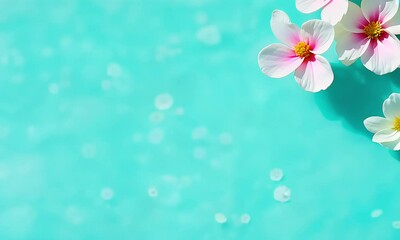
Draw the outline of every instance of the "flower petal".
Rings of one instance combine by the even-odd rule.
[[[381,75],[386,74],[392,72],[397,69],[400,65],[400,41],[394,36],[388,33],[384,33],[379,40],[371,41],[365,53],[361,56],[361,60],[365,67],[376,74]]]
[[[303,60],[296,56],[293,50],[286,46],[282,44],[271,44],[260,51],[258,58],[258,63],[263,73],[270,77],[279,78],[283,77],[289,74],[293,71],[300,66]]]
[[[367,129],[369,131],[372,133],[375,133],[385,129],[389,129],[393,127],[393,122],[390,120],[382,117],[378,117],[374,116],[372,117],[370,117],[364,120],[364,125]]]
[[[327,4],[330,1],[322,0],[296,0],[296,8],[301,12],[305,13],[309,13],[314,12],[318,10]]]
[[[302,25],[302,30],[301,34],[303,39],[306,38],[306,40],[311,47],[313,53],[320,54],[326,52],[332,44],[334,37],[334,29],[332,25],[326,22],[318,20],[310,20]]]
[[[336,1],[332,1],[323,8],[321,14],[321,19],[328,22],[333,25],[336,25],[342,18],[347,11],[348,9],[348,0],[334,0]]]
[[[298,44],[297,43],[301,41],[300,38],[300,30],[295,24],[291,23],[290,19],[286,13],[282,11],[278,10],[274,10],[276,11],[273,11],[270,23],[272,31],[277,38],[278,39],[283,43],[291,47],[293,47]]]
[[[385,142],[379,143],[383,146],[389,149],[394,150],[400,150],[400,137],[399,139],[391,142]]]
[[[327,89],[333,81],[334,75],[331,67],[328,61],[323,57],[316,54],[314,60],[305,61],[300,67],[296,69],[295,74],[295,78],[296,80],[304,90],[312,92],[316,92]]]
[[[372,21],[380,21],[382,25],[391,19],[392,19],[398,10],[399,6],[399,0],[362,0],[361,4],[361,8],[364,15],[367,20]]]
[[[396,35],[400,34],[400,11],[397,11],[396,15],[384,25],[386,26],[385,31]]]
[[[370,41],[363,33],[352,33],[345,30],[343,31],[337,31],[336,40],[336,51],[340,61],[352,62],[362,56],[368,48]]]
[[[393,129],[386,129],[379,131],[373,135],[372,141],[379,143],[387,142],[391,142],[399,139],[400,137],[400,131],[397,131]]]
[[[385,117],[391,120],[393,120],[397,117],[400,117],[400,94],[396,93],[392,93],[389,97],[389,98],[384,101],[383,106],[383,112]]]
[[[364,26],[368,24],[368,22],[364,16],[359,6],[352,2],[348,2],[348,8],[346,13],[343,17],[341,21],[341,23],[344,29],[350,32],[357,33],[363,33],[363,30]]]

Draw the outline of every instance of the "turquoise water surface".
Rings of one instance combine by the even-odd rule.
[[[269,22],[272,11],[278,8],[288,13],[296,24],[319,17],[319,13],[304,15],[295,10],[295,1],[242,0],[1,0],[0,8],[0,239],[53,240],[259,240],[400,240],[400,155],[373,143],[362,122],[367,116],[380,115],[382,102],[393,92],[400,92],[400,70],[386,76],[377,76],[369,72],[359,63],[347,68],[337,61],[334,48],[324,55],[332,63],[336,78],[332,86],[326,91],[315,94],[302,91],[291,75],[282,79],[270,79],[260,72],[257,62],[257,53],[266,45],[277,41],[271,32]]]

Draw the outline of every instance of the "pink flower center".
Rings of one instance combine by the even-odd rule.
[[[370,40],[371,39],[376,39],[380,37],[382,33],[383,32],[382,27],[379,21],[374,21],[376,22],[370,22],[368,25],[364,26],[364,32]]]
[[[313,53],[311,51],[311,46],[304,42],[300,42],[294,47],[294,51],[296,55],[297,56],[301,58],[307,58],[313,55]]]
[[[396,117],[394,120],[393,125],[393,130],[400,131],[400,118]]]

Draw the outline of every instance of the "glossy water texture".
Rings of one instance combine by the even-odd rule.
[[[257,64],[257,53],[266,45],[277,41],[270,31],[269,22],[272,10],[278,8],[287,11],[297,25],[320,14],[303,15],[295,9],[294,1],[243,0],[1,0],[0,8],[0,239],[56,240],[162,240],[234,240],[239,239],[298,240],[389,240],[400,239],[400,156],[371,142],[371,137],[361,123],[368,116],[381,114],[381,104],[393,91],[400,91],[400,70],[385,76],[377,76],[365,70],[361,64],[346,68],[337,62],[333,48],[325,56],[333,63],[336,79],[329,90],[316,94],[304,92],[294,80],[292,75],[282,79],[271,79],[261,74]]]

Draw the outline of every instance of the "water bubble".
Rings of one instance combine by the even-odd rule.
[[[216,222],[222,224],[226,223],[227,221],[227,217],[222,213],[216,213],[214,216]]]
[[[166,93],[165,93],[158,95],[155,99],[155,107],[159,110],[167,110],[172,107],[173,103],[173,98],[170,94]]]
[[[220,143],[224,145],[229,145],[233,142],[233,138],[231,134],[229,133],[222,133],[221,135],[220,133],[219,139]]]
[[[277,201],[282,202],[286,202],[290,200],[291,195],[291,191],[288,187],[281,185],[283,186],[278,186],[274,191],[274,199]]]
[[[116,63],[110,63],[109,65],[108,63],[107,70],[107,75],[111,77],[116,78],[120,77],[122,73],[122,69],[120,65]]]
[[[400,220],[397,220],[392,222],[392,227],[396,229],[400,229]]]
[[[204,159],[206,157],[207,153],[205,149],[201,147],[196,147],[194,150],[193,154],[196,159]]]
[[[197,140],[203,139],[207,136],[208,132],[207,128],[205,127],[197,127],[193,129],[192,134],[192,139]]]
[[[165,118],[163,113],[158,111],[151,113],[149,118],[152,123],[159,123],[163,121],[164,119]]]
[[[211,26],[206,26],[202,28],[197,32],[196,36],[199,41],[208,45],[216,45],[221,41],[221,37],[220,32],[218,27],[213,25],[209,25]]]
[[[113,198],[114,194],[113,190],[112,189],[107,187],[108,188],[103,188],[101,191],[101,197],[105,200],[111,200]]]
[[[59,92],[59,88],[58,84],[54,83],[51,83],[48,88],[49,93],[54,94],[54,95],[58,93]]]
[[[150,143],[154,144],[158,144],[162,142],[164,138],[164,131],[161,129],[157,128],[152,130],[151,131],[149,134],[148,138]]]
[[[156,188],[155,187],[151,187],[148,189],[148,193],[149,197],[152,197],[153,198],[158,196],[158,192]]]
[[[250,222],[251,218],[249,214],[242,214],[240,218],[241,223],[246,224],[248,224]]]
[[[281,181],[281,180],[283,177],[283,172],[282,170],[278,168],[275,168],[271,170],[270,173],[270,179],[273,181]]]
[[[376,209],[371,212],[371,216],[372,218],[376,218],[382,215],[383,211],[380,209]]]

